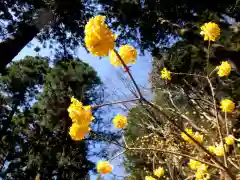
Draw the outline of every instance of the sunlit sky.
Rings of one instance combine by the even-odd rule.
[[[111,96],[112,92],[124,93],[130,96],[130,92],[128,92],[128,88],[124,87],[124,85],[120,79],[119,74],[127,78],[127,74],[123,72],[122,68],[114,68],[109,62],[108,57],[104,58],[95,57],[87,52],[83,47],[79,47],[76,52],[76,56],[80,59],[92,66],[98,73],[102,81],[107,88],[107,90],[110,94],[109,101],[114,100],[122,100],[117,98],[119,97],[112,94]],[[148,81],[149,79],[149,74],[151,71],[151,57],[150,53],[146,52],[145,55],[141,56],[139,55],[135,64],[131,67],[131,71],[136,80],[139,85],[147,88],[149,85]],[[29,43],[34,46],[26,46],[13,60],[18,60],[23,58],[26,56],[35,56],[39,55],[44,57],[48,57],[52,59],[54,55],[52,51],[46,48],[42,48],[38,53],[34,51],[34,47],[39,44],[38,40],[34,39]],[[125,176],[126,174],[122,165],[121,164],[122,157],[118,157],[118,158],[110,162],[113,164],[113,174],[121,176]],[[113,116],[116,112],[120,111],[119,112],[127,114],[127,112],[123,112],[122,108],[116,107],[113,112],[108,112],[110,113],[105,115],[104,119],[108,119]],[[91,173],[91,180],[95,180],[97,177],[95,174]],[[93,162],[97,162],[99,159],[95,157],[89,159],[93,161]],[[111,176],[105,175],[103,179],[111,179]]]

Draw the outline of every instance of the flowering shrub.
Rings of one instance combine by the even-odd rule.
[[[99,108],[105,105],[137,101],[141,106],[143,115],[137,122],[139,137],[133,142],[129,141],[123,134],[123,152],[115,156],[108,161],[99,161],[97,164],[97,171],[102,174],[106,174],[112,172],[112,166],[110,161],[125,152],[131,153],[144,160],[144,169],[148,169],[142,178],[149,180],[169,178],[174,179],[195,179],[199,180],[218,179],[235,179],[240,169],[239,155],[236,144],[237,140],[234,134],[234,125],[235,119],[230,115],[236,110],[234,101],[222,96],[222,101],[216,100],[214,85],[212,81],[212,77],[217,77],[220,79],[230,74],[232,69],[228,61],[224,61],[210,72],[202,72],[198,74],[178,73],[171,72],[165,66],[159,71],[160,77],[169,84],[175,76],[183,75],[193,77],[204,83],[210,89],[210,93],[206,95],[199,95],[199,90],[194,90],[192,94],[186,94],[189,96],[197,96],[201,101],[189,97],[189,102],[192,109],[196,109],[192,112],[182,112],[182,108],[176,105],[170,91],[168,91],[169,97],[168,102],[172,106],[165,107],[160,103],[151,102],[144,97],[134,78],[126,65],[135,63],[137,57],[137,53],[135,48],[129,45],[120,46],[119,52],[114,49],[114,43],[115,37],[111,31],[104,22],[105,17],[101,16],[97,16],[90,19],[85,29],[86,36],[85,38],[86,46],[93,55],[100,56],[105,56],[109,54],[110,63],[116,67],[123,67],[135,87],[136,93],[135,99],[114,102],[96,106],[84,106],[74,98],[68,110],[73,123],[69,133],[73,140],[81,140],[90,130],[90,125],[93,118],[90,109]],[[208,55],[210,52],[210,46],[212,42],[217,40],[220,35],[220,29],[218,25],[212,22],[209,22],[200,27],[200,34],[205,37],[202,39],[209,42]],[[117,128],[124,128],[128,131],[130,121],[124,116],[119,114],[113,120],[113,125]],[[206,67],[208,67],[209,59],[209,55],[206,59]],[[149,118],[144,118],[146,114]],[[143,134],[140,133],[142,128]]]

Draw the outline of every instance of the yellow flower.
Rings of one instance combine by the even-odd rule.
[[[209,180],[210,178],[210,174],[206,172],[200,170],[196,170],[198,171],[195,173],[196,180]]]
[[[216,155],[217,156],[224,156],[224,149],[222,144],[220,144],[216,146],[214,152]],[[228,146],[225,144],[224,143],[225,151],[226,152],[230,151],[229,150]]]
[[[206,164],[202,164],[201,162],[201,165],[196,169],[202,171],[203,172],[207,172],[208,166]]]
[[[126,45],[121,46],[119,49],[119,54],[126,64],[129,63],[133,63],[131,64],[135,63],[137,56],[137,52],[135,48],[131,46],[126,44]]]
[[[35,178],[35,180],[40,180],[40,174],[38,173]]]
[[[195,132],[194,137],[194,139],[200,143],[204,142],[203,141],[203,135],[199,134],[201,133]]]
[[[196,131],[194,135],[192,129],[190,129],[186,128],[185,131],[192,137],[197,141],[200,143],[204,142],[203,141],[203,135],[202,135],[197,132]],[[194,144],[194,142],[183,132],[182,131],[181,136],[185,141],[186,141],[192,144]]]
[[[221,144],[216,145],[218,146],[208,146],[208,150],[212,153],[213,153],[217,156],[224,156],[224,152],[223,145]],[[228,152],[229,151],[229,147],[225,144],[224,143],[225,151]],[[226,137],[225,140],[226,142]]]
[[[233,112],[235,108],[235,104],[233,103],[234,102],[229,99],[224,99],[220,102],[221,106],[220,107],[223,112]]]
[[[208,150],[212,153],[216,152],[215,151],[215,146],[208,146]]]
[[[73,96],[71,99],[71,103],[68,109],[69,115],[70,119],[71,118],[73,123],[77,123],[84,126],[89,125],[94,118],[92,115],[91,110],[91,106],[83,106],[81,102],[80,102],[76,99]]]
[[[197,171],[195,174],[196,179],[201,180],[199,179],[203,179],[204,175],[204,172],[200,171]]]
[[[215,41],[218,37],[220,34],[220,30],[219,26],[215,23],[211,22],[207,23],[206,23],[200,28],[201,30],[200,34],[203,35],[204,35],[204,40],[207,41],[207,40],[211,41]]]
[[[117,128],[125,128],[127,125],[127,117],[124,116],[119,114],[118,115],[114,117],[113,122],[114,126]]]
[[[163,68],[161,72],[161,75],[162,79],[171,80],[171,72],[169,71],[165,68]]]
[[[157,180],[151,176],[145,176],[145,180]]]
[[[85,27],[85,31],[84,29],[85,35],[85,43],[87,48],[93,55],[98,56],[108,56],[109,52],[109,51],[113,49],[115,44],[114,42],[115,40],[115,36],[113,33],[104,22],[105,20],[105,16],[103,16],[97,15],[99,16],[92,17],[88,22]]]
[[[217,66],[218,72],[217,73],[220,77],[227,76],[230,74],[231,70],[231,65],[227,62],[229,61],[222,61],[220,66]]]
[[[117,56],[117,55],[114,50],[111,50],[109,54],[110,63],[116,67],[118,66],[122,66],[122,64],[120,60]]]
[[[188,142],[192,142],[192,140],[183,132],[182,131],[181,136],[184,140]],[[193,137],[193,133],[192,129],[186,128],[185,130],[189,135]]]
[[[124,45],[119,48],[119,54],[121,58],[125,64],[134,64],[136,62],[137,52],[135,48],[129,45]],[[120,60],[116,54],[114,50],[110,51],[109,57],[110,59],[110,63],[116,67],[119,66],[123,66],[122,62]]]
[[[69,133],[72,139],[73,140],[78,141],[84,139],[84,136],[92,129],[87,126],[89,125],[83,126],[81,126],[76,123],[73,123],[71,127],[70,128]]]
[[[225,141],[227,145],[233,145],[235,141],[235,137],[232,135],[227,135],[229,136],[225,137]]]
[[[201,163],[201,162],[190,159],[189,165],[192,170],[197,170],[195,174],[196,179],[199,180],[207,180],[211,177],[210,176],[207,172],[208,166],[204,164]]]
[[[163,176],[164,174],[164,169],[161,167],[158,168],[154,170],[154,175],[158,177],[159,178]]]
[[[107,161],[98,161],[97,166],[97,171],[102,174],[107,174],[111,172],[112,171],[112,167],[110,163]]]
[[[201,162],[194,160],[190,159],[189,164],[188,162],[189,167],[193,170],[197,170],[202,164]]]

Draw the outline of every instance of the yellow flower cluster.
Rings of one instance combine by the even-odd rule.
[[[211,146],[213,145],[209,146],[208,147],[209,152],[214,153],[215,149],[215,146]]]
[[[229,136],[225,137],[225,141],[227,145],[233,145],[235,142],[235,137],[232,135],[227,135]]]
[[[202,170],[198,169],[196,173],[195,174],[196,180],[208,180],[212,177],[210,175],[206,170],[206,172]]]
[[[221,106],[220,107],[223,112],[229,112],[229,113],[234,111],[235,107],[235,103],[229,99],[224,99],[220,102]]]
[[[207,165],[201,163],[201,162],[194,160],[190,159],[189,164],[188,164],[191,169],[195,171],[196,169],[195,178],[196,176],[196,180],[206,180],[210,179],[210,175],[207,171],[208,167]]]
[[[162,79],[169,80],[171,80],[171,72],[169,71],[165,68],[163,68],[161,72],[161,75]]]
[[[112,168],[111,164],[107,161],[100,161],[102,160],[98,161],[97,166],[97,171],[102,174],[107,174],[111,172],[112,172]]]
[[[224,150],[225,148],[225,152],[229,152],[229,148],[228,145],[233,145],[235,142],[235,137],[232,135],[227,135],[229,136],[225,137],[225,143],[227,144],[222,145],[222,143],[215,145],[217,146],[210,145],[212,146],[208,146],[208,149],[209,151],[217,156],[224,156]]]
[[[72,120],[73,123],[70,129],[69,133],[72,139],[78,141],[78,140],[82,140],[84,137],[91,129],[89,126],[92,121],[94,118],[92,115],[91,110],[91,106],[83,106],[83,104],[73,97],[71,99],[71,103],[68,109],[69,116]]]
[[[208,41],[214,41],[218,38],[220,34],[220,30],[219,26],[215,23],[211,22],[207,22],[209,23],[206,23],[200,28],[201,30],[200,34],[204,36],[204,40],[206,41],[210,40]]]
[[[85,134],[89,133],[91,129],[90,127],[86,126],[80,126],[79,124],[75,123],[74,122],[70,128],[69,133],[72,139],[76,141],[78,141],[84,139]]]
[[[158,168],[154,170],[154,175],[159,178],[163,176],[164,174],[165,173],[163,168],[161,167]]]
[[[208,149],[209,151],[217,156],[224,156],[224,148],[225,146],[225,152],[229,152],[229,148],[225,143],[224,146],[220,143],[221,144],[219,144],[216,146],[208,146]]]
[[[197,141],[200,143],[204,142],[203,141],[203,135],[201,135],[201,134],[197,132],[193,133],[192,129],[186,128],[185,131],[192,137]],[[194,142],[183,132],[182,131],[181,136],[185,141],[186,141],[192,144],[194,144]]]
[[[221,143],[215,147],[214,152],[216,155],[217,156],[224,156],[224,149],[225,147],[225,152],[229,152],[229,149],[227,145],[225,144],[224,143],[224,147]]]
[[[114,117],[113,122],[114,126],[117,128],[125,128],[127,125],[127,117],[124,116],[120,114],[118,114],[118,115]]]
[[[232,69],[230,63],[229,65],[228,61],[222,61],[220,66],[217,66],[218,72],[217,73],[220,77],[227,76],[230,74],[231,70]]]
[[[164,170],[162,167],[159,167],[153,171],[154,175],[159,178],[163,176],[164,176],[165,171]],[[155,180],[157,179],[151,176],[145,176],[145,180]]]
[[[124,45],[119,48],[119,54],[122,60],[125,64],[130,64],[128,63],[134,64],[136,62],[137,52],[135,48],[129,45]],[[110,51],[109,57],[110,59],[110,63],[116,67],[119,66],[123,66],[122,62],[121,61],[116,54],[114,50]]]
[[[193,170],[197,170],[202,164],[201,162],[194,160],[190,159],[189,164],[188,162],[189,167]]]
[[[85,27],[85,31],[84,29],[85,35],[85,43],[87,48],[93,55],[98,56],[108,56],[110,50],[114,49],[115,42],[115,36],[113,33],[104,22],[105,20],[105,16],[103,16],[97,15],[99,16],[92,17],[88,22]]]
[[[229,152],[229,149],[228,145],[233,145],[235,142],[235,137],[232,135],[227,135],[229,136],[225,137],[225,143],[227,144],[224,144],[224,147],[221,143],[216,146],[208,146],[208,149],[209,151],[217,156],[224,156],[224,149],[225,147],[225,152]]]
[[[156,178],[154,178],[151,176],[145,176],[145,180],[156,180]]]
[[[116,67],[119,66],[123,66],[122,62],[121,61],[116,54],[114,50],[116,36],[113,33],[108,27],[105,23],[105,16],[97,15],[99,16],[92,17],[88,22],[85,27],[85,43],[87,48],[93,55],[98,56],[110,56],[110,63]],[[135,48],[127,44],[122,46],[119,49],[119,55],[125,64],[134,63],[135,63],[137,55],[137,52]]]

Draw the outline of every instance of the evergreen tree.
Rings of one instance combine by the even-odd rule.
[[[89,179],[88,173],[94,166],[87,158],[88,149],[86,141],[74,142],[68,134],[69,128],[72,122],[68,116],[67,107],[69,106],[71,96],[76,97],[84,103],[89,104],[96,102],[100,95],[95,88],[101,83],[95,71],[85,63],[78,60],[68,60],[64,59],[57,62],[53,68],[48,68],[44,71],[38,66],[33,65],[29,67],[21,66],[20,71],[14,71],[16,77],[25,77],[19,80],[28,79],[34,79],[33,73],[23,73],[21,69],[30,71],[37,70],[37,72],[42,71],[43,77],[39,76],[35,76],[36,80],[40,81],[45,84],[41,88],[34,82],[26,87],[30,94],[34,90],[29,88],[30,85],[34,87],[38,90],[38,95],[29,95],[25,92],[25,102],[26,106],[20,105],[21,108],[8,119],[9,125],[2,126],[1,133],[2,140],[1,159],[3,165],[1,171],[1,177],[8,179],[32,179],[36,178],[45,179]],[[9,93],[12,91],[11,87],[3,83],[3,85]],[[8,79],[11,73],[1,77],[4,79]],[[21,83],[13,78],[12,83]],[[35,99],[31,104],[30,96]],[[26,60],[15,62],[20,64]],[[32,59],[32,64],[38,61]],[[1,107],[5,107],[5,104],[1,104]],[[13,68],[10,65],[9,69]],[[10,69],[8,72],[12,72]]]
[[[15,62],[9,67],[7,69],[7,75],[0,77],[1,97],[0,110],[1,108],[0,131],[0,137],[2,138],[0,142],[1,148],[0,158],[1,164],[1,176],[4,176],[4,173],[8,171],[12,167],[10,162],[19,156],[18,154],[19,152],[15,150],[16,147],[17,149],[24,139],[18,132],[18,126],[15,126],[13,122],[13,117],[17,114],[23,111],[27,111],[31,105],[31,102],[39,92],[40,88],[43,84],[45,75],[48,70],[48,60],[38,57],[31,57],[27,56],[22,60]],[[6,168],[6,164],[8,165]]]

